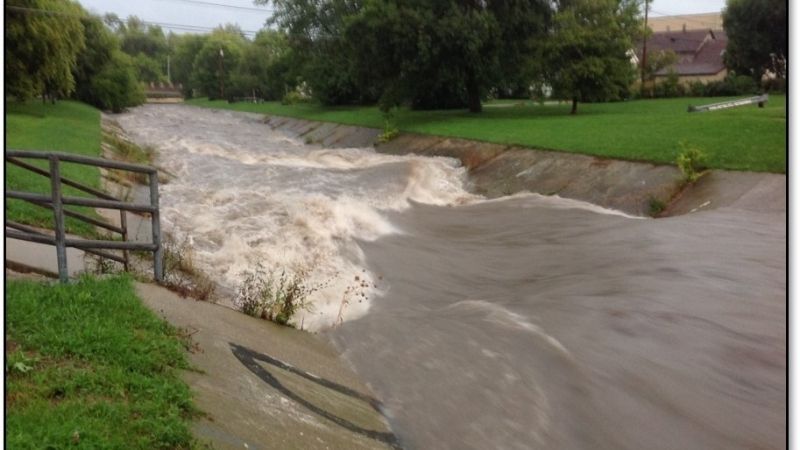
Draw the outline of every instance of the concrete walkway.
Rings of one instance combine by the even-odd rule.
[[[190,354],[190,362],[199,372],[187,372],[185,378],[195,392],[196,404],[209,416],[195,423],[195,433],[198,438],[211,441],[216,449],[369,449],[399,447],[380,411],[380,405],[370,392],[342,362],[332,348],[314,335],[253,318],[218,305],[181,298],[166,289],[150,284],[136,284],[137,292],[146,305],[170,322],[188,332],[196,346]]]
[[[136,290],[143,303],[169,322],[191,336],[190,363],[195,370],[184,372],[183,377],[193,390],[196,404],[205,415],[193,424],[194,435],[203,442],[210,442],[215,449],[375,449],[400,448],[381,411],[380,404],[338,356],[331,346],[314,335],[253,318],[220,305],[183,298],[156,284],[136,283]],[[54,247],[6,238],[6,267],[53,275],[57,273]],[[83,269],[83,251],[69,248],[70,272],[75,273]]]

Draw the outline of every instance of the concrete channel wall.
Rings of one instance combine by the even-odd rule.
[[[492,198],[525,191],[585,201],[604,207],[639,216],[651,215],[651,204],[658,202],[667,207],[662,215],[679,215],[698,210],[730,205],[746,193],[741,189],[749,190],[758,186],[785,186],[785,175],[745,172],[714,171],[695,186],[684,189],[679,170],[674,166],[602,158],[571,153],[540,150],[439,136],[403,133],[388,143],[375,144],[381,131],[377,129],[267,115],[263,121],[274,129],[279,129],[310,144],[318,144],[328,147],[374,147],[377,152],[399,155],[411,154],[452,157],[460,160],[469,173],[471,191]],[[737,191],[733,196],[730,188]]]

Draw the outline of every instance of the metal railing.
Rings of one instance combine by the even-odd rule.
[[[703,105],[697,106],[689,105],[688,112],[705,112],[742,106],[753,104],[757,104],[759,108],[763,108],[766,102],[768,102],[769,98],[768,94],[764,94],[746,98],[727,101]]]
[[[42,233],[31,227],[11,221],[5,220],[5,237],[56,246],[56,252],[59,279],[63,282],[68,281],[66,247],[80,248],[87,253],[122,263],[126,271],[130,268],[128,250],[141,250],[153,252],[154,279],[162,282],[164,273],[159,210],[158,177],[156,169],[148,166],[64,153],[14,150],[7,149],[4,154],[6,162],[51,179],[51,195],[5,190],[5,199],[18,199],[52,210],[54,214],[54,236]],[[60,162],[67,162],[145,174],[149,181],[149,204],[138,204],[123,201],[103,192],[60,176]],[[65,230],[65,217],[71,217],[121,235],[122,241],[107,240],[68,239]],[[152,243],[129,242],[126,211],[150,214],[152,237]],[[120,227],[115,226],[66,208],[65,205],[69,205],[120,210]],[[92,195],[97,198],[64,196],[62,192],[62,184]],[[20,159],[49,160],[49,171],[29,164]],[[101,250],[122,250],[123,257]]]

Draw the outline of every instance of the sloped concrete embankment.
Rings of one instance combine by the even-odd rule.
[[[271,116],[265,119],[265,123],[274,128],[282,130],[309,143],[317,143],[327,147],[375,147],[376,151],[389,154],[412,154],[458,158],[468,171],[473,192],[493,198],[525,191],[580,200],[637,215],[648,215],[652,199],[666,203],[678,193],[682,187],[679,170],[672,166],[598,158],[584,155],[530,149],[512,146],[436,136],[405,133],[390,142],[374,145],[381,130],[367,128]]]
[[[326,147],[374,147],[378,152],[390,154],[415,154],[434,157],[439,156],[459,159],[468,171],[473,192],[493,198],[525,191],[585,201],[601,206],[640,216],[650,215],[653,202],[668,206],[659,216],[672,216],[721,207],[734,206],[749,209],[785,210],[786,176],[778,174],[714,170],[692,185],[686,186],[676,166],[610,159],[563,152],[548,151],[446,137],[406,133],[387,143],[375,144],[381,131],[377,129],[268,115],[263,121],[274,129],[279,129],[308,143],[320,144]]]

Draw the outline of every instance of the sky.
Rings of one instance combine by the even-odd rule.
[[[238,24],[244,31],[255,32],[262,28],[266,20],[271,14],[270,7],[255,6],[251,0],[83,0],[78,0],[85,8],[97,14],[114,13],[123,18],[134,14],[144,21],[163,23],[178,27],[161,26],[167,30],[171,29],[176,32],[182,32],[192,27],[200,27],[200,31],[228,23]],[[650,3],[652,16],[688,14],[720,11],[724,6],[726,0],[655,0]],[[219,5],[235,6],[239,8],[231,8]],[[200,4],[204,2],[217,5]]]

